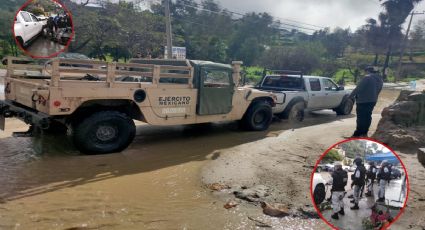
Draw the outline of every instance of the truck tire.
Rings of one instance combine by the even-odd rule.
[[[304,120],[305,116],[305,103],[301,101],[299,101],[292,106],[288,113],[287,118],[290,122],[301,122]]]
[[[249,107],[242,120],[241,120],[243,128],[253,131],[263,131],[268,129],[271,123],[273,116],[272,108],[271,105],[266,102],[262,101],[258,101],[260,102],[256,102]]]
[[[317,206],[318,205],[320,204],[325,200],[326,196],[326,189],[324,185],[322,184],[318,184],[314,190],[313,194],[314,200]]]
[[[346,99],[339,107],[335,109],[335,111],[337,114],[338,115],[347,115],[351,114],[352,110],[353,110],[354,102],[352,99]]]
[[[104,111],[95,113],[88,117],[80,123],[76,124],[73,133],[73,140],[76,147],[80,152],[87,154],[102,154],[119,152],[127,148],[134,139],[136,132],[136,127],[133,120],[125,114],[117,111]]]

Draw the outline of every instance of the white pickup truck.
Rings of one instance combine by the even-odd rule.
[[[293,121],[302,121],[304,118],[304,111],[313,111],[325,109],[332,109],[339,115],[349,115],[353,109],[354,101],[349,98],[351,91],[347,90],[333,82],[332,79],[318,76],[304,76],[299,72],[291,71],[290,74],[283,73],[268,75],[265,76],[256,88],[265,91],[274,92],[277,97],[277,102],[276,107],[273,108],[273,113],[282,119],[289,119]]]
[[[45,23],[37,18],[35,15],[26,11],[19,11],[15,19],[14,28],[14,34],[17,41],[18,42],[19,42],[22,47],[26,47],[29,43],[31,41],[39,35],[42,31]]]

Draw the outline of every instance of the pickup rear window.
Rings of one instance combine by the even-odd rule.
[[[276,89],[293,90],[298,90],[303,89],[303,82],[301,77],[297,76],[298,77],[288,76],[268,76],[268,78],[267,76],[263,82],[262,87],[263,88],[272,88]]]

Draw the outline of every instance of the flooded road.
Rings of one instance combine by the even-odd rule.
[[[42,36],[40,36],[30,44],[26,49],[31,55],[39,57],[47,57],[60,51],[66,47],[62,45],[57,42],[52,41],[49,39]]]
[[[0,132],[0,229],[90,229],[94,228],[107,229],[247,229],[256,227],[247,217],[264,218],[260,210],[245,210],[242,206],[227,211],[219,201],[201,184],[199,172],[204,164],[214,157],[214,153],[219,150],[277,135],[285,130],[317,124],[322,124],[352,117],[338,117],[331,111],[320,111],[308,115],[306,121],[299,125],[290,124],[286,121],[275,121],[268,132],[244,132],[239,130],[236,123],[228,123],[192,126],[154,127],[138,123],[137,136],[130,148],[121,153],[108,155],[90,156],[79,155],[66,137],[22,138],[11,138],[11,132],[25,130],[27,126],[16,120],[8,120],[6,132]],[[295,226],[299,229],[313,229],[315,222],[311,220],[274,219],[277,228],[290,229]],[[383,100],[378,107],[384,107],[389,104],[398,96],[398,92],[389,91],[383,93]],[[285,226],[280,224],[285,221]]]

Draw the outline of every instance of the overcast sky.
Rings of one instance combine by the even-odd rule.
[[[377,18],[377,16],[382,10],[379,0],[217,0],[226,8],[232,11],[245,12],[267,12],[275,17],[291,19],[321,26],[328,26],[332,28],[339,26],[345,28],[349,27],[353,30],[364,24],[366,19],[372,17]],[[425,11],[425,0],[414,9],[417,11]],[[425,15],[419,15],[415,17],[425,19]]]

